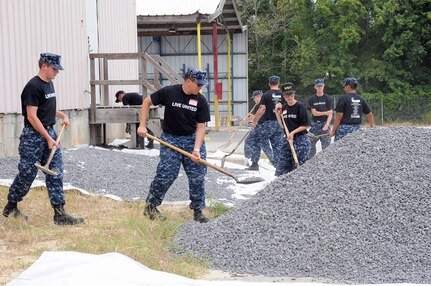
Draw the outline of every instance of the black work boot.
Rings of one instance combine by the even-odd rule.
[[[84,219],[80,217],[74,217],[66,213],[63,205],[58,205],[60,206],[54,206],[54,223],[58,225],[74,225],[84,223]]]
[[[201,223],[206,223],[210,220],[208,218],[204,216],[201,210],[196,210],[195,208],[194,213],[194,221]]]
[[[145,208],[144,211],[143,215],[149,217],[150,220],[154,220],[156,219],[162,221],[166,220],[166,218],[157,208],[157,207],[150,203],[148,203]]]
[[[12,214],[14,218],[22,218],[26,220],[28,220],[28,216],[27,216],[20,211],[17,207],[17,203],[15,202],[8,201],[3,211],[3,216],[8,217]]]
[[[259,166],[257,162],[253,162],[251,166],[248,168],[247,169],[247,170],[254,171],[259,171]]]
[[[149,141],[147,145],[145,147],[148,149],[153,149],[154,147],[154,141],[150,140],[152,141]]]

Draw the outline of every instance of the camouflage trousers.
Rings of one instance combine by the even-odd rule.
[[[12,202],[19,202],[26,196],[30,189],[31,185],[35,179],[39,169],[34,165],[37,161],[43,166],[45,165],[51,151],[48,147],[47,142],[41,134],[31,127],[24,127],[22,134],[20,136],[19,150],[20,160],[18,166],[18,173],[9,189],[8,200]],[[48,191],[49,198],[52,206],[62,205],[66,204],[63,187],[63,172],[64,168],[63,161],[60,149],[57,149],[49,166],[50,170],[55,170],[59,173],[56,176],[45,174],[45,181]],[[57,132],[52,127],[46,130],[50,136],[55,140],[57,139]]]
[[[256,133],[257,135],[257,130],[255,127],[249,134],[245,141],[244,146],[244,156],[249,159],[254,163],[255,163],[259,162],[261,152],[262,150],[270,161],[274,161],[273,155],[273,151],[271,147],[269,139],[260,142],[256,142],[257,138]],[[252,151],[254,151],[258,149],[250,147],[255,145],[259,145],[259,150],[257,153]]]
[[[260,154],[261,146],[265,144],[269,140],[273,150],[273,160],[275,168],[276,168],[275,175],[278,176],[280,175],[280,163],[282,152],[283,146],[284,134],[282,129],[276,120],[269,120],[257,125],[254,129],[255,133],[255,140],[251,141],[249,146],[251,154]]]
[[[297,155],[299,165],[303,164],[309,159],[309,155],[311,147],[311,143],[306,134],[302,134],[295,137],[293,144]],[[291,148],[286,138],[284,138],[282,162],[280,168],[280,175],[287,173],[295,169],[295,165]]]
[[[149,192],[147,196],[146,201],[156,206],[161,204],[168,190],[178,176],[180,167],[182,165],[188,178],[189,184],[189,198],[191,202],[189,206],[192,209],[200,210],[205,208],[205,190],[204,186],[207,169],[205,165],[192,161],[191,159],[172,149],[161,144],[160,151],[160,161],[158,165],[155,177],[152,183],[151,183]],[[192,153],[194,148],[195,137],[194,135],[186,136],[175,136],[165,132],[161,135],[161,139],[177,147],[190,153]],[[205,143],[203,142],[200,151],[201,159],[206,159],[206,152]]]
[[[341,139],[347,135],[354,132],[358,131],[360,128],[360,124],[354,124],[350,125],[344,124],[343,125],[339,125],[335,133],[335,136],[334,141],[337,141]]]
[[[311,148],[309,157],[312,158],[316,153],[316,144],[320,139],[322,150],[326,149],[330,144],[331,143],[331,139],[329,136],[327,137],[320,138],[316,140],[310,139],[311,144]],[[319,122],[313,122],[311,125],[311,129],[310,127],[309,132],[315,135],[329,134],[330,130],[329,127],[326,131],[322,130],[322,129],[326,123],[326,121],[321,121]]]

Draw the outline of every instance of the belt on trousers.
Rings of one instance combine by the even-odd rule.
[[[44,126],[45,129],[51,129],[55,126],[53,125],[47,125],[49,126]],[[34,127],[30,124],[24,124],[24,127],[29,127],[34,129]]]

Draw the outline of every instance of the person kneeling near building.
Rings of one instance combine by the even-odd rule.
[[[122,102],[124,107],[125,106],[138,106],[142,105],[143,101],[143,96],[136,92],[131,92],[127,93],[122,90],[118,90],[115,95],[116,99],[115,102],[117,103]],[[137,133],[136,135],[136,139],[137,145],[138,146],[142,149],[144,149],[144,141],[140,142],[140,137]],[[152,139],[148,139],[148,143],[145,147],[149,149],[153,149],[154,147],[154,142]],[[130,123],[126,123],[126,133],[130,134]],[[151,130],[147,128],[147,130],[150,135],[154,135],[154,134]],[[139,127],[139,123],[138,122],[136,125],[136,131]]]
[[[280,167],[282,174],[287,173],[293,170],[295,166],[294,164],[293,155],[287,140],[289,140],[293,141],[293,145],[297,155],[299,164],[302,165],[305,161],[309,159],[309,155],[311,147],[311,143],[307,135],[307,129],[310,128],[310,120],[308,116],[307,109],[305,105],[295,99],[295,84],[288,82],[281,85],[281,89],[282,95],[286,102],[285,104],[278,103],[276,106],[277,113],[282,115],[278,117],[279,123],[284,130],[284,126],[281,120],[284,120],[288,130],[288,134],[286,140],[284,141],[282,157],[280,159],[281,163]]]

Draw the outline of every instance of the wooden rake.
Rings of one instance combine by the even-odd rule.
[[[240,124],[234,131],[228,140],[224,144],[220,145],[217,149],[222,150],[226,148],[231,144],[232,140],[241,128],[245,122],[244,123],[244,119],[249,117],[252,113],[256,107],[257,105],[256,103],[243,120],[241,120]]]

